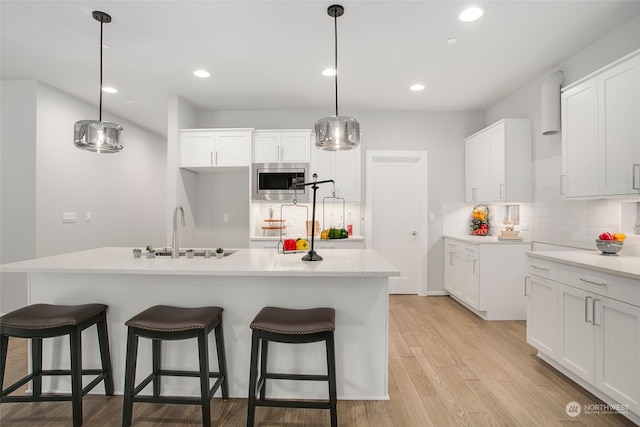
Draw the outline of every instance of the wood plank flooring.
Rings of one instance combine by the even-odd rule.
[[[338,417],[340,426],[482,426],[630,426],[635,425],[620,415],[584,414],[572,419],[565,412],[566,403],[575,401],[582,405],[601,402],[536,357],[534,349],[525,342],[525,322],[510,321],[488,322],[482,320],[448,297],[423,297],[403,295],[391,295],[390,301],[389,376],[389,401],[338,401]],[[0,426],[69,426],[71,421],[71,408],[68,402],[37,403],[9,403],[0,405]],[[196,426],[201,424],[199,406],[134,404],[134,426]],[[328,411],[301,409],[257,408],[256,426],[329,426]],[[84,398],[84,426],[117,426],[121,424],[122,396],[106,397],[98,395],[89,395]],[[226,402],[216,398],[212,403],[212,426],[244,426],[246,422],[246,399],[231,399]],[[27,369],[27,347],[24,340],[10,340],[6,384],[24,375]]]

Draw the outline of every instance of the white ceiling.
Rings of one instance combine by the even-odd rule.
[[[322,70],[333,65],[333,20],[325,11],[332,1],[301,0],[293,1],[51,1],[0,1],[1,49],[1,79],[36,79],[96,105],[98,101],[100,24],[90,16],[93,9],[110,13],[114,22],[104,25],[104,40],[111,48],[104,51],[104,85],[117,87],[119,94],[104,94],[103,109],[166,135],[168,96],[177,94],[192,102],[199,110],[326,110],[328,115],[334,113],[334,79],[320,75]],[[550,69],[640,13],[640,0],[568,1],[478,1],[486,11],[482,20],[462,24],[457,17],[468,1],[348,1],[341,1],[346,13],[338,20],[339,114],[349,115],[351,110],[482,110]],[[205,68],[212,73],[209,79],[198,79],[191,74],[196,68]],[[409,85],[420,82],[427,86],[423,92],[409,92]],[[444,43],[450,36],[459,39],[453,46]],[[77,119],[97,118],[97,110]]]

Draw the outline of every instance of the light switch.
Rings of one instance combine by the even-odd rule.
[[[434,222],[435,220],[435,213],[433,212],[429,212],[428,219],[429,222]]]
[[[85,222],[91,222],[92,218],[92,216],[91,211],[86,211],[85,216]]]
[[[223,220],[224,222],[228,222],[229,220],[229,215],[228,213],[224,213],[223,216]]]
[[[63,212],[62,215],[62,222],[65,223],[75,223],[77,220],[77,216],[76,212]]]

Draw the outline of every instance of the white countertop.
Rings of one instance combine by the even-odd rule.
[[[198,257],[190,259],[183,257],[174,259],[169,256],[158,256],[154,258],[133,258],[132,248],[114,247],[107,247],[1,265],[0,272],[59,273],[130,274],[153,275],[196,275],[219,276],[315,276],[352,277],[399,276],[400,272],[377,252],[370,249],[333,249],[319,252],[324,260],[312,262],[301,260],[305,253],[279,254],[273,249],[240,249],[232,255],[221,259]]]
[[[503,240],[499,240],[496,236],[486,236],[464,235],[445,235],[443,237],[457,240],[468,243],[477,244],[530,244],[532,241],[524,239],[522,240],[511,240],[507,239]]]
[[[636,256],[626,256],[621,253],[616,256],[603,256],[600,251],[591,251],[585,250],[583,251],[530,251],[525,253],[530,256],[563,263],[616,275],[626,277],[640,281],[640,257]]]

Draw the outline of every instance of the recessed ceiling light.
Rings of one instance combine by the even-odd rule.
[[[337,74],[335,69],[331,68],[328,68],[322,71],[322,75],[327,76],[334,76]]]
[[[194,75],[201,78],[206,78],[210,77],[210,73],[205,70],[197,70],[193,72]]]
[[[451,45],[455,44],[456,42],[457,44],[457,39],[455,38],[449,38],[446,40],[446,44]]]
[[[108,93],[115,94],[113,93],[118,93],[118,90],[112,87],[103,87],[102,90],[103,92]]]
[[[410,85],[410,90],[413,91],[421,91],[425,89],[425,86],[421,84],[415,84],[411,86]]]
[[[459,15],[459,20],[463,22],[471,22],[476,20],[483,16],[484,12],[482,8],[476,7],[470,7],[466,9]]]

